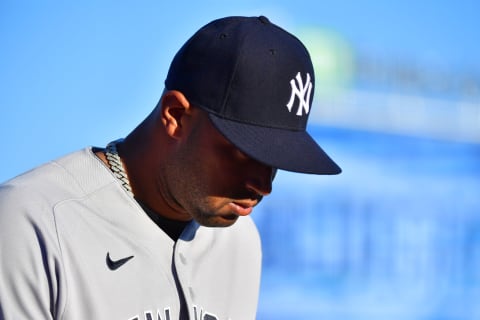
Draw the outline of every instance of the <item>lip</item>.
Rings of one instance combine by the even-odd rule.
[[[233,213],[239,216],[245,216],[249,215],[252,211],[254,206],[255,205],[251,203],[237,202],[232,202],[229,204],[233,212]]]

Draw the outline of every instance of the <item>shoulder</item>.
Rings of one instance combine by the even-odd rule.
[[[181,283],[189,289],[185,297],[188,305],[194,305],[193,314],[197,312],[196,308],[215,315],[219,319],[253,319],[256,311],[259,290],[261,269],[261,247],[259,234],[253,221],[250,217],[246,216],[238,219],[236,223],[229,227],[221,228],[211,228],[198,226],[194,223],[190,225],[186,231],[177,242],[175,248],[174,260],[177,273]]]
[[[260,238],[258,230],[253,220],[250,216],[246,216],[244,217],[240,217],[236,223],[230,227],[230,229],[233,233],[235,236],[244,238],[245,236],[249,237],[252,241],[256,242],[260,242]]]
[[[253,220],[248,216],[238,218],[236,223],[229,227],[219,228],[213,228],[200,226],[194,222],[188,226],[177,243],[177,247],[183,247],[193,255],[199,254],[201,257],[201,252],[208,251],[211,256],[215,252],[225,257],[225,254],[241,257],[246,255],[251,256],[261,256],[261,242],[258,230]]]
[[[239,218],[232,226],[219,228],[204,227],[193,221],[186,229],[182,235],[181,240],[187,242],[203,240],[213,241],[221,237],[223,242],[243,240],[243,242],[260,242],[260,237],[256,225],[250,216],[239,217]]]
[[[94,155],[89,147],[40,166],[14,178],[0,185],[0,234],[4,232],[6,228],[15,229],[18,234],[27,229],[38,228],[42,230],[54,228],[54,208],[62,202],[71,199],[83,197],[109,183],[113,180],[108,171]]]
[[[41,203],[45,205],[53,205],[67,198],[74,197],[80,197],[99,188],[103,185],[112,182],[112,176],[108,172],[99,159],[96,159],[90,148],[86,148],[40,166],[22,174],[0,185],[0,205],[8,205],[27,206],[31,204],[37,206]]]

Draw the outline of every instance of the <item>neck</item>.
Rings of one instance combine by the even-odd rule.
[[[153,211],[162,216],[169,219],[179,221],[189,221],[193,218],[175,202],[168,190],[168,185],[164,184],[165,178],[165,160],[168,153],[168,145],[164,138],[158,130],[146,120],[130,134],[126,137],[124,141],[118,146],[118,150],[127,172],[135,199],[144,204]]]

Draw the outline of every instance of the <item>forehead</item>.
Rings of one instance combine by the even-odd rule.
[[[207,112],[195,106],[195,116],[197,119],[198,125],[197,132],[192,132],[197,142],[208,159],[208,155],[219,157],[228,162],[230,161],[237,164],[256,163],[271,167],[261,163],[247,155],[247,154],[238,148],[225,137],[214,125],[210,119]],[[276,174],[277,168],[272,168],[272,179]]]
[[[234,153],[238,156],[245,159],[250,157],[240,150],[217,129],[210,119],[206,111],[198,107],[194,107],[195,111],[192,113],[196,119],[196,126],[197,128],[192,131],[193,136],[194,135],[193,139],[197,139],[197,143],[199,143],[201,147],[205,149],[214,148],[219,152],[226,153],[224,152]]]
[[[208,112],[199,107],[193,106],[192,110],[192,114],[195,119],[195,128],[192,132],[192,134],[197,135],[203,135],[206,139],[234,147],[235,147],[213,124],[208,115]]]

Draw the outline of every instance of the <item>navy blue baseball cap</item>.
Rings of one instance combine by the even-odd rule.
[[[318,174],[337,174],[341,172],[340,167],[332,160],[306,131],[307,121],[311,110],[315,83],[313,67],[309,53],[299,39],[271,22],[265,17],[243,17],[233,16],[212,21],[196,32],[182,47],[175,56],[171,64],[165,83],[167,90],[177,90],[183,93],[192,105],[200,107],[207,112],[213,125],[232,143],[240,150],[257,161],[279,169],[296,172]]]

